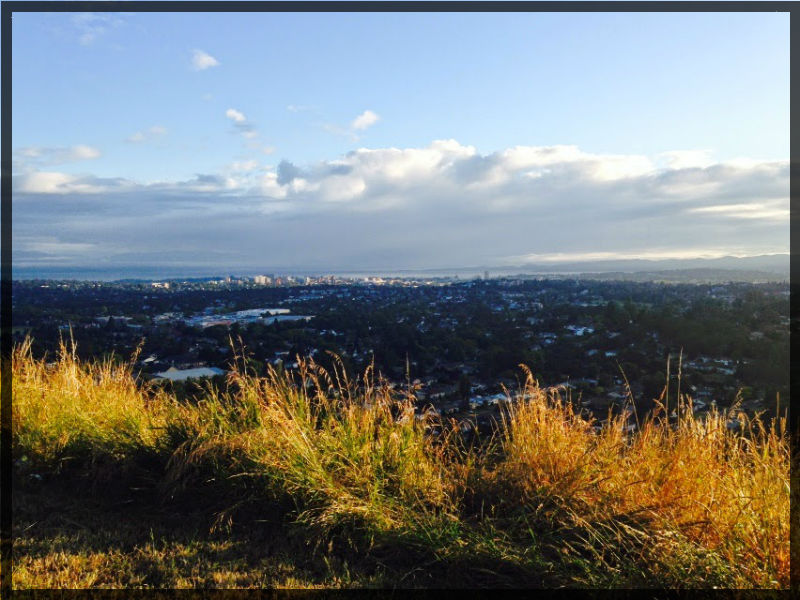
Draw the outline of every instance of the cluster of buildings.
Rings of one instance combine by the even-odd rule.
[[[264,274],[252,276],[235,276],[231,275],[221,278],[202,280],[203,283],[214,286],[233,287],[275,287],[353,285],[410,287],[444,285],[459,281],[459,277],[418,277],[355,275],[350,276],[340,275],[321,275],[313,276]],[[197,280],[191,280],[181,281],[168,281],[150,282],[150,287],[154,289],[162,289],[179,288],[189,285],[197,285]]]
[[[272,324],[283,321],[308,321],[313,317],[309,315],[292,315],[290,309],[282,308],[257,308],[226,313],[207,313],[181,319],[188,325],[198,327],[203,329],[218,325],[229,326],[235,323],[246,324],[260,322],[267,324]]]

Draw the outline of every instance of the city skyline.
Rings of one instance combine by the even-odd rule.
[[[171,268],[338,270],[485,268],[600,260],[706,258],[784,253],[789,249],[789,17],[778,13],[649,13],[389,14],[17,13],[13,25],[13,259],[15,268],[120,268],[143,264]]]

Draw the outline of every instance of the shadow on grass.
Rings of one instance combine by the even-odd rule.
[[[219,506],[230,502],[237,492],[222,484],[191,489],[165,500],[156,486],[132,475],[129,469],[125,477],[112,478],[92,486],[86,477],[52,476],[42,479],[16,473],[14,488],[14,585],[16,589],[69,587],[204,588],[340,587],[397,588],[433,587],[464,588],[487,587],[547,587],[552,584],[516,558],[509,560],[483,538],[440,553],[431,550],[429,540],[411,539],[407,536],[367,540],[357,529],[345,528],[322,535],[292,521],[297,509],[289,499],[260,501],[251,498],[221,516]]]

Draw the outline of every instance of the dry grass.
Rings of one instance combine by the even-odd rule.
[[[295,376],[271,369],[263,379],[247,373],[244,367],[232,373],[230,384],[238,390],[234,396],[220,397],[211,391],[197,406],[178,406],[168,429],[173,440],[182,440],[170,463],[169,479],[184,485],[192,481],[198,465],[219,464],[218,477],[250,477],[275,494],[291,495],[300,507],[297,520],[326,533],[345,525],[363,529],[368,535],[407,531],[428,520],[445,518],[455,512],[453,489],[442,454],[426,431],[435,418],[415,419],[413,398],[395,396],[384,381],[376,380],[369,370],[359,382],[350,382],[340,369],[331,376],[312,362],[303,362]]]
[[[765,423],[735,410],[710,412],[702,418],[694,417],[690,398],[682,398],[678,416],[667,424],[662,413],[650,416],[633,436],[625,433],[626,419],[612,416],[596,433],[591,422],[580,416],[553,390],[541,390],[529,374],[524,390],[525,399],[514,404],[508,413],[501,440],[503,459],[492,473],[498,494],[551,515],[563,527],[576,527],[593,553],[614,574],[625,554],[637,553],[653,569],[664,569],[666,562],[674,562],[679,552],[689,553],[688,564],[712,553],[720,576],[739,587],[789,587],[789,472],[790,456],[785,417]],[[738,434],[727,427],[736,420],[742,431]]]
[[[52,465],[54,461],[103,456],[122,459],[134,452],[156,451],[160,428],[164,426],[173,400],[154,388],[137,386],[133,376],[133,360],[121,364],[111,360],[80,364],[75,355],[75,347],[62,342],[59,354],[53,363],[32,359],[30,339],[14,349],[12,364],[13,389],[12,426],[15,449]]]
[[[66,345],[53,366],[31,358],[29,341],[15,350],[13,403],[15,455],[49,474],[71,457],[75,469],[91,477],[97,464],[139,464],[166,498],[204,493],[218,496],[218,524],[227,522],[243,504],[256,509],[282,497],[293,503],[293,522],[322,546],[346,538],[352,551],[395,563],[428,561],[425,568],[397,568],[395,586],[439,573],[445,578],[429,584],[460,584],[454,573],[467,565],[484,579],[470,580],[475,584],[527,585],[788,587],[789,575],[789,444],[784,419],[767,421],[741,414],[714,412],[703,418],[693,416],[689,399],[683,399],[679,417],[668,423],[659,414],[648,418],[634,435],[625,432],[623,418],[610,418],[598,431],[553,390],[540,389],[530,375],[504,416],[504,425],[489,443],[469,446],[434,414],[416,418],[413,392],[395,392],[370,370],[358,381],[350,381],[340,364],[329,374],[309,360],[293,375],[271,369],[264,378],[249,373],[240,354],[226,395],[209,388],[200,403],[181,403],[159,390],[134,383],[131,364],[80,364]],[[58,584],[49,574],[74,563],[75,585],[100,585],[100,565],[157,555],[156,550],[138,545],[127,554],[51,554],[32,558],[23,552],[17,574],[26,585]],[[252,575],[233,576],[221,583],[236,586],[260,585]],[[171,580],[171,585],[199,586],[202,576]],[[741,420],[740,432],[727,428],[731,417]],[[366,575],[356,581],[368,586],[371,579]],[[161,459],[142,463],[142,455]]]

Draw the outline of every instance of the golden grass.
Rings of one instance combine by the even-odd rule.
[[[492,474],[503,495],[515,497],[520,503],[542,505],[562,521],[583,528],[599,542],[610,547],[623,546],[625,540],[635,540],[637,552],[670,557],[678,543],[702,552],[711,551],[732,569],[732,578],[738,585],[762,587],[789,587],[789,474],[790,454],[785,417],[771,420],[767,426],[760,418],[750,419],[743,412],[714,410],[702,418],[694,417],[689,397],[682,399],[678,417],[667,424],[662,414],[648,417],[635,435],[625,434],[623,417],[610,418],[598,432],[553,390],[541,390],[528,373],[523,396],[509,411],[501,438],[503,458]],[[745,432],[736,434],[726,426],[734,418]]]
[[[784,418],[767,421],[731,411],[694,417],[688,397],[683,399],[679,417],[667,424],[662,414],[648,417],[634,434],[626,433],[622,417],[610,418],[597,430],[554,391],[540,388],[530,374],[503,417],[503,426],[489,444],[466,446],[455,428],[448,428],[433,413],[417,419],[413,392],[395,392],[369,369],[360,380],[350,381],[340,364],[330,374],[308,360],[294,376],[271,368],[264,378],[249,373],[244,358],[231,376],[228,395],[208,389],[200,403],[180,403],[160,390],[135,383],[131,364],[80,363],[65,345],[53,366],[31,358],[29,341],[15,349],[13,364],[14,454],[51,467],[72,456],[87,468],[98,459],[123,462],[144,451],[170,457],[154,476],[170,494],[179,488],[200,489],[209,481],[240,487],[241,501],[260,502],[280,495],[294,500],[296,521],[321,540],[347,530],[366,543],[424,548],[438,561],[491,556],[497,572],[540,568],[559,571],[557,580],[576,585],[622,585],[788,587],[789,577],[789,444]],[[93,586],[91,572],[99,568],[89,559],[65,556],[58,559],[88,573],[80,585]],[[40,572],[43,585],[50,581],[45,563],[25,573]],[[732,417],[742,421],[741,432],[726,427]]]
[[[241,471],[260,477],[272,489],[300,500],[303,506],[298,519],[326,531],[348,522],[375,532],[400,531],[414,523],[455,511],[446,462],[426,431],[435,417],[415,418],[413,398],[396,396],[384,381],[376,380],[370,369],[359,382],[350,382],[339,368],[331,376],[312,362],[301,362],[299,373],[293,376],[271,368],[263,379],[252,375],[243,368],[232,373],[230,382],[238,391],[234,397],[221,398],[211,392],[196,406],[179,406],[174,420],[185,430],[177,436],[189,440],[172,456],[170,478],[179,481],[194,465],[206,462],[210,456],[238,461]]]
[[[164,425],[172,399],[154,388],[137,386],[133,376],[133,361],[118,364],[112,360],[80,364],[75,355],[75,346],[69,347],[63,342],[55,362],[49,364],[44,360],[34,360],[31,355],[31,341],[27,340],[15,348],[12,363],[13,392],[12,413],[12,431],[16,447],[45,461],[62,460],[85,452],[106,454],[123,459],[129,452],[155,448],[160,428]]]

